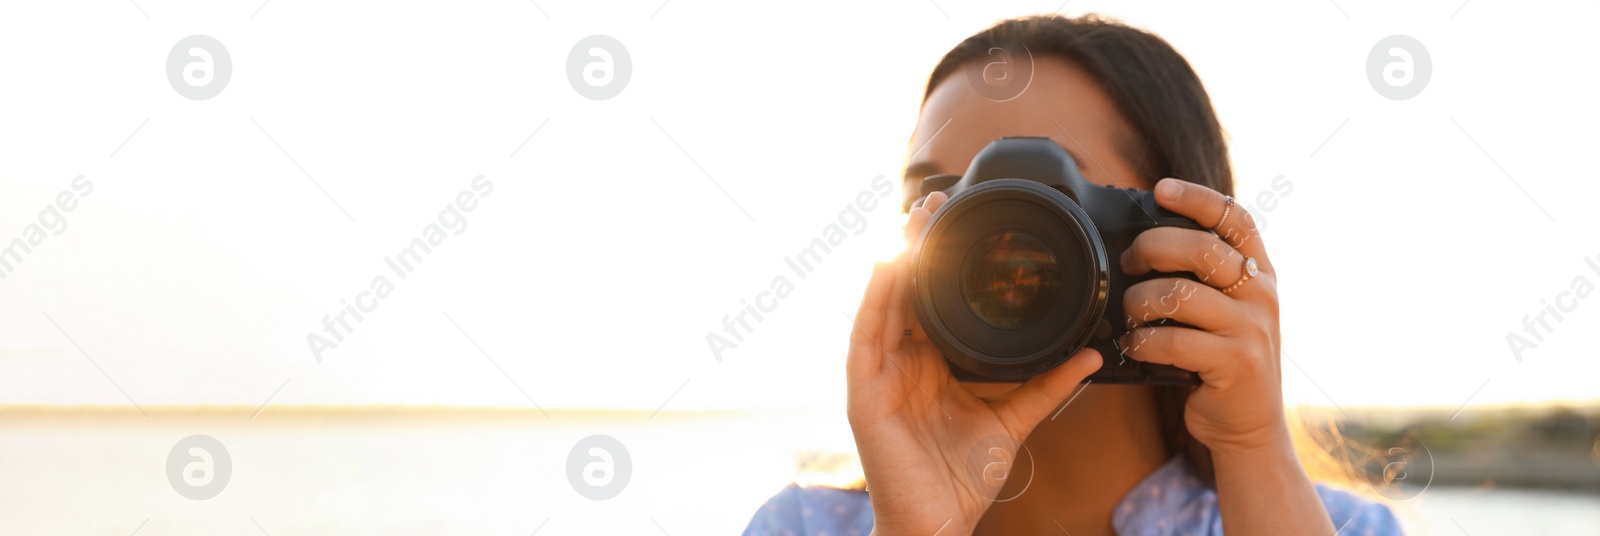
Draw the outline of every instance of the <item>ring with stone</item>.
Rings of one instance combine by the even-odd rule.
[[[1225,288],[1221,289],[1221,293],[1227,294],[1238,288],[1251,279],[1258,275],[1259,271],[1257,261],[1252,257],[1247,257],[1244,262],[1242,269],[1241,278],[1233,284]]]

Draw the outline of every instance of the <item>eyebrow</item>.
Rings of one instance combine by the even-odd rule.
[[[903,177],[906,180],[920,180],[929,176],[939,174],[940,170],[940,166],[935,162],[927,160],[910,163],[905,169]]]

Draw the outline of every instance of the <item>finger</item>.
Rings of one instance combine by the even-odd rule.
[[[942,192],[935,192],[927,197],[923,205],[912,209],[908,214],[908,219],[904,229],[906,238],[909,243],[914,244],[924,231],[932,215],[949,198]]]
[[[923,205],[914,209],[909,213],[905,231],[908,242],[914,249],[933,213],[949,199],[946,193],[934,192],[928,196]],[[901,313],[905,319],[905,327],[898,336],[905,337],[904,329],[911,329],[911,337],[916,340],[926,340],[926,336],[913,312],[910,296],[912,290],[909,262],[909,254],[901,281],[897,299],[901,306]]]
[[[898,272],[893,261],[876,264],[851,327],[850,350],[847,359],[847,374],[854,379],[876,373],[881,369],[884,350],[881,334],[889,320],[888,309]]]
[[[1029,380],[1016,389],[992,399],[990,403],[1003,424],[1012,435],[1020,441],[1028,435],[1038,423],[1050,415],[1066,400],[1083,380],[1100,368],[1103,362],[1100,353],[1090,348],[1084,348],[1076,353],[1064,363],[1051,370]]]
[[[1244,207],[1236,202],[1229,209],[1226,196],[1208,187],[1175,179],[1168,178],[1160,180],[1156,187],[1156,201],[1163,207],[1185,216],[1211,229],[1226,242],[1245,256],[1257,258],[1263,269],[1271,270],[1265,247],[1253,217]]]
[[[937,212],[938,210],[949,198],[945,192],[937,191],[929,195],[923,206],[931,212]]]
[[[1171,278],[1147,280],[1130,286],[1124,294],[1123,307],[1129,327],[1145,326],[1161,319],[1169,319],[1209,331],[1227,334],[1238,330],[1247,313],[1240,302],[1230,298],[1216,289],[1187,279]]]
[[[1120,260],[1123,272],[1130,275],[1143,275],[1153,270],[1163,272],[1189,272],[1210,286],[1221,288],[1229,286],[1240,278],[1245,258],[1235,249],[1211,232],[1173,227],[1155,227],[1141,232],[1123,254]]]
[[[887,306],[888,318],[881,333],[881,340],[905,338],[907,330],[913,330],[916,319],[911,307],[910,298],[912,289],[911,278],[909,274],[909,254],[902,252],[892,262],[896,274],[894,287]]]
[[[1207,376],[1228,365],[1228,360],[1237,358],[1232,341],[1226,337],[1191,328],[1167,326],[1137,328],[1122,336],[1119,345],[1127,357],[1144,362],[1171,365]]]
[[[931,216],[931,212],[925,207],[916,207],[909,212],[906,224],[904,229],[905,237],[908,244],[915,245],[926,226]]]
[[[905,273],[909,274],[909,268],[910,258],[919,238],[931,216],[931,211],[925,206],[913,208],[909,214],[905,229],[906,236],[909,246],[907,252],[901,254],[908,266]],[[910,298],[911,286],[910,275],[903,277],[897,292],[897,301],[900,305],[899,314],[908,319],[909,328],[913,330],[913,336],[920,335],[920,328],[913,319],[912,306]]]

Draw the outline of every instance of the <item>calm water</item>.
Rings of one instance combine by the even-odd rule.
[[[0,416],[0,534],[182,535],[449,534],[518,535],[615,534],[737,534],[764,499],[797,476],[796,460],[818,451],[849,449],[849,435],[842,419],[626,414],[583,414],[547,418],[537,413],[461,414],[267,412],[252,420],[249,411],[232,414],[81,415],[8,411]],[[1417,498],[1397,505],[1413,534],[1600,534],[1600,496],[1506,490],[1432,489]],[[579,440],[594,434],[612,435],[626,448],[632,470],[625,487],[611,499],[591,500],[577,494],[567,475],[568,453]],[[168,479],[168,455],[182,438],[197,434],[212,436],[226,449],[232,474],[218,495],[204,500],[186,499]]]
[[[1600,535],[1600,494],[1586,494],[1531,490],[1495,489],[1483,490],[1459,488],[1430,488],[1417,498],[1393,506],[1403,517],[1409,534],[1486,535],[1510,534],[1519,535]]]

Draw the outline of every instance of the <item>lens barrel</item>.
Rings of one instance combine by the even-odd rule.
[[[1086,212],[1064,193],[1044,184],[1026,179],[991,179],[959,193],[947,201],[935,215],[915,248],[913,263],[916,315],[926,334],[951,362],[981,379],[1004,381],[1023,379],[1054,368],[1087,343],[1103,318],[1109,285],[1108,256],[1099,234]]]

